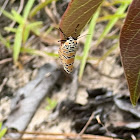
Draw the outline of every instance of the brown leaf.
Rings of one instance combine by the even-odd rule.
[[[122,61],[124,67],[125,73],[127,79],[130,92],[130,96],[132,104],[135,105],[136,105],[137,102],[140,95],[140,0],[133,0],[133,1],[130,7],[129,8],[127,16],[123,27],[121,31],[120,42],[120,49],[121,53]]]
[[[104,0],[71,0],[71,2],[69,4],[67,9],[64,14],[60,23],[60,27],[67,37],[72,36],[74,38],[76,38],[80,33],[83,28],[86,24],[91,18],[94,13],[102,2]],[[64,37],[61,33],[61,39],[64,39]],[[75,35],[75,31],[76,29],[76,34]],[[77,27],[77,31],[76,28],[76,26]]]

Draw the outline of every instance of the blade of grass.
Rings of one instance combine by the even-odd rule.
[[[36,22],[29,24],[29,29],[34,33],[37,35],[40,35],[39,29],[40,31],[42,23],[43,22],[39,21],[37,22]]]
[[[58,58],[60,56],[58,54],[54,53],[48,53],[48,52],[35,49],[34,49],[27,47],[21,47],[21,52],[26,53],[28,53],[32,55],[45,56],[46,55],[52,57]],[[98,61],[99,58],[95,57],[88,57],[87,60],[94,60]],[[82,60],[83,57],[81,56],[77,56],[76,54],[76,59],[78,60]]]
[[[114,0],[113,3],[113,5],[122,3],[124,4],[128,3],[126,4],[131,4],[132,0]]]
[[[55,27],[51,26],[45,31],[45,35],[49,34],[52,30],[52,29]]]
[[[0,132],[0,140],[1,140],[1,139],[5,134],[7,132],[7,128],[3,128]]]
[[[127,4],[125,3],[130,4],[131,4],[132,0],[112,0],[111,2],[105,1],[104,0],[103,6],[107,7],[112,6],[118,4]]]
[[[109,36],[104,37],[107,39],[119,39],[119,35],[114,35],[116,34]]]
[[[28,16],[31,9],[33,5],[35,0],[28,0],[28,1],[24,9],[23,14],[23,18],[26,19],[27,19]]]
[[[126,17],[126,13],[122,13],[124,14],[117,14],[109,15],[101,17],[100,16],[97,20],[97,22],[100,22],[112,19],[113,18],[120,18],[118,19]]]
[[[53,53],[49,53],[45,51],[41,51],[36,49],[34,49],[27,47],[29,48],[22,47],[21,50],[21,52],[25,52],[33,55],[43,56],[48,55],[49,56],[58,58],[59,57],[58,54]]]
[[[8,48],[6,49],[11,49],[10,41],[5,39],[0,33],[0,42],[6,46]]]
[[[0,140],[1,140],[1,139],[5,134],[7,130],[7,128],[3,128],[2,130],[2,122],[0,122]]]
[[[7,17],[13,21],[16,21],[17,22],[13,15],[10,13],[6,11],[5,10],[1,11],[2,10],[0,6],[0,11]]]
[[[109,32],[118,20],[120,18],[117,17],[115,17],[111,19],[106,26],[103,32],[100,36],[98,40],[97,41],[96,46],[97,46],[102,42],[104,38]],[[128,4],[121,4],[121,5],[118,9],[115,14],[119,15],[117,14],[123,14],[126,9],[128,6]]]
[[[10,0],[5,0],[5,1],[2,6],[0,13],[0,17],[2,14],[3,9],[4,10],[7,5],[9,1]]]
[[[90,46],[94,32],[95,24],[96,26],[96,21],[98,17],[100,12],[100,7],[93,16],[90,23],[89,28],[88,34],[89,34],[91,35],[87,36],[85,46],[84,47],[83,56],[80,67],[79,76],[79,81],[81,81],[83,74],[85,66],[89,51],[90,47]]]
[[[22,39],[23,27],[24,26],[20,25],[19,26],[17,29],[14,42],[13,51],[13,58],[15,65],[17,61],[19,56],[21,46],[22,42]]]
[[[45,7],[45,6],[49,4],[53,1],[58,1],[56,0],[44,0],[46,1],[39,4],[32,9],[30,13],[29,18],[33,18],[33,15],[34,17],[37,13],[39,11]]]
[[[2,122],[0,122],[0,131],[2,127]]]
[[[11,11],[11,12],[18,23],[21,24],[25,21],[24,20],[22,16],[14,10]]]
[[[99,63],[112,53],[115,49],[119,47],[119,44],[118,43],[114,45],[101,57],[100,57],[96,65],[99,65]]]
[[[93,60],[98,61],[99,58],[97,57],[87,57],[87,60]],[[83,56],[80,56],[76,55],[75,58],[77,60],[82,60],[83,58]]]
[[[27,43],[26,42],[29,36],[30,32],[31,31],[37,35],[39,35],[40,32],[39,31],[40,28],[38,27],[42,25],[42,22],[38,21],[39,22],[29,23],[26,27],[25,29],[24,27],[23,38],[23,43]]]
[[[15,33],[16,33],[17,29],[16,28],[6,27],[5,26],[4,30],[9,31]]]

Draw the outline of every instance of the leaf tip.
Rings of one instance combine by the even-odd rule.
[[[131,102],[133,107],[136,107],[139,97],[135,97],[134,99],[134,97],[130,97]]]
[[[132,105],[135,109],[136,106],[136,103],[132,103]]]

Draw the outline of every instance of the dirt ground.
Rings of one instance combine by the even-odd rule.
[[[8,126],[12,130],[32,132],[60,133],[75,133],[79,134],[89,120],[91,120],[83,133],[88,134],[113,137],[115,138],[130,139],[135,139],[140,137],[140,103],[134,109],[129,100],[129,93],[126,80],[125,79],[124,73],[120,58],[119,47],[114,50],[114,51],[98,64],[96,59],[91,59],[87,61],[82,80],[78,81],[78,75],[80,63],[80,60],[76,59],[74,65],[74,72],[70,75],[66,74],[62,67],[59,59],[57,58],[46,55],[41,56],[22,53],[19,59],[20,67],[16,67],[13,63],[12,58],[12,51],[7,49],[1,42],[0,45],[0,122],[3,122],[4,126]],[[112,35],[119,35],[119,31],[121,27],[118,23],[111,32],[98,47],[94,47],[96,41],[105,27],[106,23],[107,22],[97,23],[95,30],[95,34],[92,41],[90,50],[89,57],[102,57],[108,50],[110,48],[120,40],[118,38],[112,39],[107,39]],[[44,9],[36,16],[36,20],[42,20],[45,28],[45,26],[49,27],[60,22],[61,17],[67,7],[68,1],[58,1],[51,4]],[[59,47],[59,34],[57,30],[52,30],[46,38],[39,37],[35,37],[33,45],[31,47],[40,50],[57,54]],[[4,26],[9,26],[12,22],[2,15],[0,18],[0,29],[1,34],[5,37],[9,37],[13,35],[4,31]],[[77,55],[82,56],[82,54],[86,37],[78,39],[79,50],[78,48]],[[8,11],[13,8],[17,9],[20,2],[16,1],[12,3],[9,2],[5,9]],[[87,33],[89,27],[85,27],[83,34]],[[42,70],[46,71],[39,77],[38,73]],[[12,135],[10,134],[5,137],[12,139]],[[24,117],[27,111],[29,115],[26,119]],[[26,133],[23,138],[29,137]],[[4,1],[0,1],[1,6]],[[51,99],[50,103],[47,98]],[[123,23],[123,20],[118,21]],[[38,135],[36,133],[32,136]],[[29,37],[32,38],[33,34]],[[34,3],[38,5],[38,2]],[[49,14],[51,10],[52,14]],[[21,89],[23,93],[21,95]],[[28,90],[29,88],[33,90]]]

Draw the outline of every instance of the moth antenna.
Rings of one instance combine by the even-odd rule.
[[[80,36],[76,39],[78,39],[87,35],[92,35],[90,34],[86,34],[81,36]]]
[[[64,36],[64,38],[68,38],[65,34],[59,26],[59,30]]]
[[[58,42],[65,42],[67,40],[58,40]]]
[[[77,25],[74,32],[77,39],[78,36],[77,35],[77,28],[78,28],[80,24],[77,24]]]

